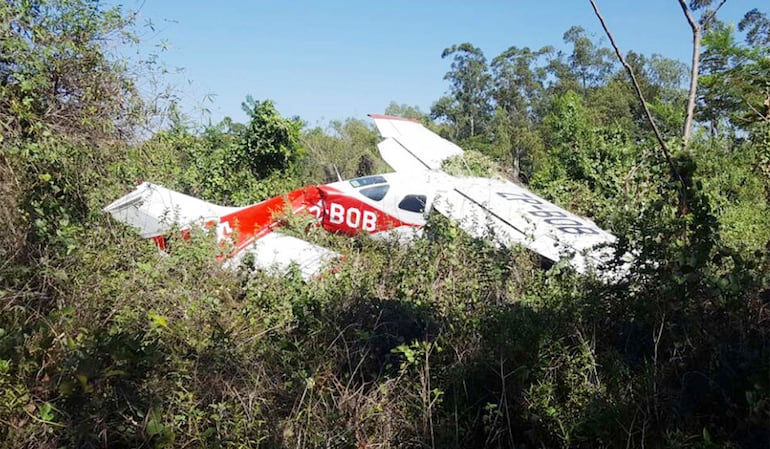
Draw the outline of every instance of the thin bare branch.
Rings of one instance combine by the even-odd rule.
[[[699,27],[698,22],[694,18],[685,0],[679,0],[679,3],[688,22],[692,29],[694,34]]]
[[[610,31],[594,0],[589,0],[597,17],[599,20],[618,58],[630,77],[632,83],[645,114],[647,120],[653,130],[657,140],[673,174],[677,177],[682,186],[681,198],[686,204],[685,194],[687,186],[684,180],[680,175],[674,163],[668,148],[659,129],[656,124],[648,107],[640,86],[633,71],[633,69],[623,56]]]
[[[718,6],[703,18],[701,26],[703,27],[707,26],[710,21],[714,18],[719,10],[726,2],[726,0],[721,0],[721,1]]]

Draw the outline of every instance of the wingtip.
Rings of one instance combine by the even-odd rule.
[[[380,114],[368,114],[369,117],[373,119],[392,120],[397,120],[411,122],[416,123],[420,123],[418,120],[410,118],[406,118],[392,115]]]

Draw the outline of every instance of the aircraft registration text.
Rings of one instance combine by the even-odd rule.
[[[578,220],[564,212],[556,210],[551,210],[545,209],[548,205],[539,199],[527,194],[523,192],[497,192],[497,195],[509,201],[518,201],[532,206],[527,212],[531,215],[540,219],[544,222],[553,226],[561,232],[568,234],[579,235],[592,235],[599,234],[598,230]]]
[[[372,232],[376,231],[377,221],[377,215],[374,211],[364,210],[354,207],[345,208],[341,203],[330,202],[328,209],[323,210],[326,214],[329,223],[333,225],[344,225],[353,229],[360,229],[367,232]],[[321,209],[317,204],[308,208],[308,212],[320,219]]]

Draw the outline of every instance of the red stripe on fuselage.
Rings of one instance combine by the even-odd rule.
[[[159,249],[159,250],[164,251],[167,249],[166,241],[165,236],[161,235],[157,235],[152,237],[151,238]]]
[[[229,239],[235,247],[230,257],[252,244],[256,240],[273,231],[276,226],[280,226],[287,213],[306,213],[316,218],[321,226],[327,231],[349,235],[365,232],[372,234],[404,226],[419,228],[420,224],[405,222],[361,200],[354,195],[348,194],[334,187],[323,185],[321,186],[308,186],[243,208],[219,218],[220,238]],[[156,243],[159,247],[165,242],[156,238]],[[207,228],[214,223],[206,223]]]

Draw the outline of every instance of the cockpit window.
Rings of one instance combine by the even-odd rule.
[[[413,212],[420,213],[424,212],[427,198],[425,195],[406,195],[397,206],[403,210]]]
[[[379,185],[362,189],[361,188],[360,193],[372,200],[379,201],[383,199],[389,190],[389,184],[383,184]]]
[[[383,176],[376,175],[372,176],[368,176],[353,179],[349,181],[352,187],[357,188],[363,187],[376,184],[383,184],[387,182]]]

